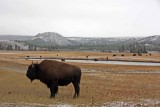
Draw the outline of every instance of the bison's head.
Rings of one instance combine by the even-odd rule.
[[[31,81],[31,82],[35,79],[37,79],[38,73],[38,64],[31,64],[28,68],[26,75]]]

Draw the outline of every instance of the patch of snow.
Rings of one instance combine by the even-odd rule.
[[[73,107],[72,105],[66,104],[62,104],[64,103],[60,104],[49,104],[49,105],[34,103],[2,103],[1,105],[0,103],[0,107]]]
[[[117,102],[110,102],[102,104],[100,107],[160,107],[160,101],[158,100],[147,99],[143,99],[139,102],[122,102],[124,101],[120,102],[119,101]]]

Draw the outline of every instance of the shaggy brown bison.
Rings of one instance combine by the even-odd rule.
[[[72,65],[56,61],[50,60],[45,60],[38,64],[34,64],[32,63],[28,68],[26,75],[31,81],[31,82],[36,79],[37,79],[46,84],[48,88],[50,88],[51,95],[49,96],[54,98],[58,91],[58,86],[66,86],[71,83],[73,84],[75,91],[75,93],[73,97],[74,98],[79,96],[80,87],[79,86],[81,78],[81,69],[79,67]]]

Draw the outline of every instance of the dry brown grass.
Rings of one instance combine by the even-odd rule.
[[[81,92],[80,97],[76,99],[72,99],[73,91],[73,87],[70,83],[70,85],[66,87],[61,87],[59,88],[59,92],[55,99],[49,99],[49,91],[46,86],[38,81],[34,81],[31,85],[30,82],[26,77],[25,74],[0,69],[0,82],[1,86],[0,91],[0,100],[1,102],[18,103],[22,102],[29,103],[51,104],[55,104],[58,102],[66,103],[74,105],[78,105],[82,104],[86,105],[95,104],[102,104],[107,102],[118,101],[126,101],[124,102],[134,101],[136,102],[141,100],[142,99],[159,99],[160,97],[160,74],[115,74],[103,72],[83,72],[81,84]]]
[[[1,58],[0,59],[0,103],[16,103],[14,104],[21,103],[38,103],[47,105],[50,104],[65,103],[73,105],[82,105],[84,106],[96,104],[100,105],[109,102],[117,101],[130,102],[130,101],[134,102],[138,102],[142,100],[142,99],[146,99],[159,100],[160,96],[160,67],[136,66],[114,65],[98,64],[70,63],[75,65],[80,66],[82,70],[82,73],[80,97],[76,99],[72,99],[73,93],[74,95],[74,90],[72,84],[66,87],[59,87],[59,92],[55,99],[50,99],[49,97],[50,93],[46,86],[39,81],[35,81],[31,84],[29,80],[25,75],[24,70],[25,72],[27,67],[32,61],[18,59],[28,55],[37,56],[39,55],[48,57],[57,55],[57,52],[22,52],[19,54],[9,54],[11,55],[4,54],[0,54]],[[105,56],[104,53],[100,53],[96,54],[95,53],[79,52],[60,52],[59,55],[66,57],[74,57],[76,56],[81,57],[89,54],[95,57],[100,57]],[[21,69],[23,73],[13,72],[14,71],[21,71]],[[157,58],[158,54],[152,56]]]

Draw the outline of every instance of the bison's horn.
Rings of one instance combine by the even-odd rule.
[[[34,68],[34,64],[32,64],[32,68]]]
[[[32,68],[34,68],[34,65],[32,60]]]

